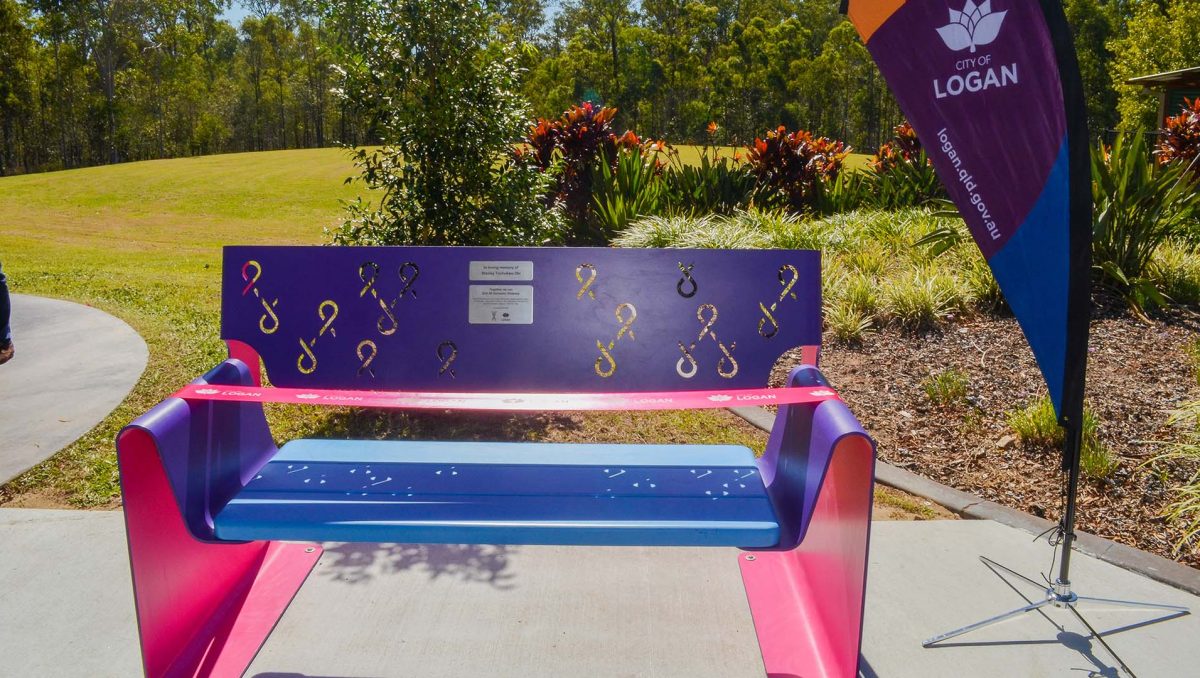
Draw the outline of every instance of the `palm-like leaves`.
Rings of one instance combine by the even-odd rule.
[[[1095,213],[1093,240],[1093,260],[1100,280],[1124,295],[1134,309],[1140,312],[1148,305],[1161,305],[1166,301],[1148,277],[1153,253],[1164,243],[1173,240],[1192,248],[1198,244],[1197,229],[1200,218],[1200,183],[1181,166],[1169,165],[1155,168],[1142,134],[1138,133],[1118,138],[1111,148],[1098,147],[1092,157],[1092,188]]]

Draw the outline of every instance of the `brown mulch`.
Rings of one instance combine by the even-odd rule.
[[[1014,318],[970,318],[921,335],[889,330],[867,336],[860,346],[825,345],[821,369],[879,444],[879,456],[884,461],[978,496],[1054,521],[1060,517],[1063,477],[1058,450],[1032,448],[1017,442],[1006,422],[1006,414],[1046,394],[1038,368]],[[1166,424],[1170,411],[1200,396],[1194,369],[1184,349],[1200,330],[1200,316],[1191,311],[1176,311],[1146,323],[1111,305],[1092,322],[1087,391],[1088,405],[1100,420],[1099,439],[1121,460],[1118,469],[1106,480],[1083,480],[1079,497],[1078,525],[1082,530],[1200,568],[1200,546],[1178,555],[1172,549],[1181,532],[1162,518],[1171,487],[1185,479],[1191,469],[1166,465],[1166,480],[1142,464],[1164,450],[1163,441],[1179,440],[1182,431]],[[969,375],[968,403],[948,408],[933,407],[921,384],[929,375],[953,368]],[[776,367],[772,382],[779,385],[799,359],[798,351],[786,354]]]

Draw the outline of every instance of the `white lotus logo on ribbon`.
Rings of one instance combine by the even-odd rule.
[[[949,10],[950,23],[937,29],[946,46],[956,52],[967,48],[973,54],[977,47],[990,44],[996,39],[1007,11],[991,12],[991,0],[985,0],[977,6],[972,0],[968,0],[961,11]]]
[[[304,399],[308,400],[321,398],[319,394],[307,393],[297,394],[296,398],[300,399]]]
[[[714,402],[724,402],[732,400],[732,396],[723,394],[719,394],[715,395],[710,395],[707,399]]]
[[[836,395],[833,391],[827,390],[814,390],[810,392],[813,396],[820,397],[830,397]]]
[[[219,389],[203,388],[202,389],[198,389],[194,392],[199,395],[214,395],[220,393]]]

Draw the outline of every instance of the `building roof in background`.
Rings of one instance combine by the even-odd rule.
[[[1136,77],[1127,80],[1125,84],[1137,84],[1147,87],[1165,86],[1176,87],[1200,87],[1200,66],[1167,72]]]

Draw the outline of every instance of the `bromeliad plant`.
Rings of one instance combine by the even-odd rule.
[[[619,136],[613,130],[612,121],[617,112],[617,108],[596,106],[588,101],[565,111],[557,120],[539,119],[531,126],[526,140],[536,164],[545,172],[558,171],[557,184],[549,200],[560,202],[575,228],[570,240],[580,243],[605,244],[603,230],[595,223],[593,211],[602,165],[606,165],[610,178],[615,171],[620,152],[624,149],[641,149],[642,141],[630,130]]]
[[[588,102],[568,109],[558,120],[540,119],[532,126],[527,140],[541,169],[549,170],[557,160],[561,163],[556,193],[570,218],[577,223],[585,223],[590,209],[597,162],[601,153],[613,146],[615,137],[611,123],[617,112],[616,108],[596,106]]]
[[[865,182],[868,187],[865,198],[876,207],[887,209],[917,206],[946,198],[946,193],[914,130],[908,123],[904,122],[894,128],[895,137],[881,146],[865,171]]]
[[[1176,164],[1188,167],[1200,178],[1200,96],[1192,100],[1184,99],[1184,107],[1178,115],[1167,118],[1159,136],[1159,140],[1154,153],[1160,164]]]
[[[750,169],[757,181],[756,203],[771,207],[784,206],[795,213],[814,212],[821,213],[827,184],[837,179],[851,150],[844,142],[832,140],[826,137],[815,137],[806,130],[788,131],[783,125],[755,141],[748,149],[747,160]]]

